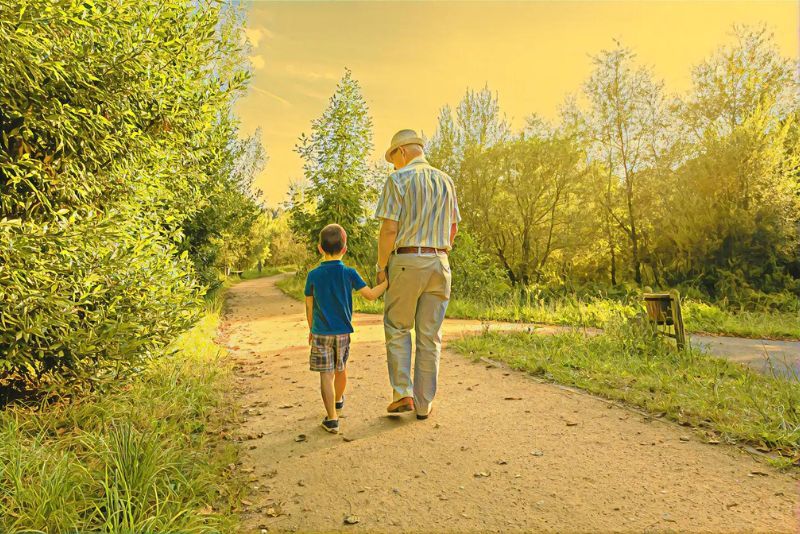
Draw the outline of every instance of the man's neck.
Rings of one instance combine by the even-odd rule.
[[[402,168],[404,168],[413,162],[420,159],[425,160],[425,154],[423,153],[419,153],[407,161],[405,163]]]

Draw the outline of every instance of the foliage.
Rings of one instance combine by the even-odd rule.
[[[165,532],[210,533],[235,531],[235,513],[244,484],[225,467],[236,462],[236,450],[232,443],[221,440],[221,427],[228,423],[232,414],[224,396],[231,383],[230,369],[221,362],[222,353],[212,340],[219,317],[209,313],[191,330],[176,340],[174,355],[148,363],[143,373],[129,383],[120,383],[105,393],[96,393],[72,400],[57,400],[42,407],[15,405],[0,412],[0,532],[31,530],[46,532]]]
[[[503,271],[496,265],[491,256],[484,252],[474,237],[466,231],[462,230],[459,233],[449,259],[452,273],[452,290],[453,298],[460,298],[465,300],[490,301],[506,294],[509,287]]]
[[[306,265],[309,252],[306,243],[299,239],[290,228],[290,214],[280,209],[273,217],[268,227],[268,240],[269,244],[266,256],[269,264],[273,266],[288,265],[294,265],[299,266]]]
[[[319,231],[328,224],[337,223],[344,227],[348,234],[348,254],[363,272],[370,272],[375,259],[377,222],[372,216],[371,209],[377,197],[375,169],[370,166],[367,159],[372,148],[372,122],[358,83],[347,69],[321,117],[312,121],[311,134],[301,136],[296,150],[304,161],[305,185],[300,185],[293,190],[289,203],[290,222],[292,230],[305,241],[311,257],[316,257]]]
[[[218,2],[177,0],[124,3],[106,1],[55,3],[42,0],[0,1],[0,203],[0,390],[5,396],[11,387],[40,387],[59,377],[91,381],[131,374],[198,316],[198,287],[193,273],[213,266],[213,256],[205,254],[206,237],[190,236],[188,247],[183,229],[197,225],[197,214],[220,198],[220,184],[242,183],[231,177],[236,159],[236,124],[231,115],[232,104],[248,77],[239,12]],[[230,210],[242,214],[241,202]]]
[[[269,226],[273,215],[260,203],[261,191],[254,189],[255,176],[263,169],[266,157],[261,141],[261,133],[258,129],[255,134],[245,140],[232,140],[228,147],[226,164],[218,180],[209,184],[208,199],[203,208],[184,223],[182,248],[189,252],[194,261],[196,271],[204,284],[213,288],[219,282],[219,272],[247,269],[266,256],[269,245]]]
[[[557,291],[545,286],[524,293],[521,299],[509,292],[486,292],[484,300],[461,290],[458,284],[458,267],[453,268],[454,281],[453,294],[446,313],[447,318],[505,322],[515,322],[584,327],[601,327],[616,317],[632,318],[644,312],[640,290],[625,291],[619,285],[612,293],[606,290],[586,287],[570,293],[563,290]],[[687,331],[729,335],[751,338],[786,339],[800,339],[800,316],[795,312],[780,312],[766,306],[749,310],[734,310],[694,299],[683,299],[682,309]],[[304,275],[284,277],[276,283],[283,292],[299,301],[303,300]],[[363,313],[383,313],[383,303],[379,301],[369,302],[355,295],[354,310]]]
[[[618,227],[629,241],[634,281],[642,283],[641,264],[642,230],[647,191],[642,184],[648,173],[656,173],[669,163],[663,161],[665,152],[669,149],[668,128],[669,123],[663,93],[663,83],[654,80],[648,69],[634,65],[635,54],[631,50],[618,45],[615,49],[602,52],[592,60],[596,67],[584,86],[584,93],[591,106],[583,117],[584,137],[593,159],[606,170],[608,177],[605,193],[598,196],[607,224]]]
[[[558,124],[550,125],[533,115],[520,132],[510,132],[496,96],[488,89],[467,92],[454,113],[447,105],[440,111],[438,128],[427,147],[431,161],[455,177],[464,227],[503,270],[522,298],[543,285],[575,287],[599,284],[674,287],[696,291],[701,298],[719,301],[722,308],[758,309],[766,300],[764,294],[782,294],[772,306],[796,310],[800,293],[800,163],[800,135],[797,75],[791,60],[781,57],[773,37],[763,28],[735,27],[732,41],[693,68],[693,88],[684,95],[668,95],[648,67],[639,64],[633,51],[619,44],[594,56],[594,69],[578,93],[566,99]]]
[[[88,380],[116,379],[135,368],[196,319],[199,300],[189,274],[190,266],[185,258],[175,258],[175,248],[154,228],[131,228],[130,222],[106,215],[102,217],[71,218],[58,225],[40,226],[30,223],[0,223],[0,237],[7,246],[0,248],[0,299],[3,303],[0,334],[3,355],[0,359],[5,384],[23,390],[27,380],[34,380],[41,385],[44,378],[84,378]]]

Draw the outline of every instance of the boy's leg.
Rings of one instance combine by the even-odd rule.
[[[336,402],[341,402],[343,397],[347,382],[347,373],[346,368],[341,371],[336,371],[334,375],[334,379],[335,399]]]
[[[327,418],[331,420],[339,419],[338,418],[335,408],[334,372],[320,372],[320,383],[322,399],[327,413]]]

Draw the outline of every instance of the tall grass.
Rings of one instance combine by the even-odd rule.
[[[207,533],[235,531],[235,507],[242,485],[226,471],[226,466],[235,462],[237,452],[232,443],[219,438],[221,427],[235,415],[224,394],[231,387],[231,371],[222,359],[223,353],[212,341],[219,318],[211,311],[201,322],[174,342],[173,353],[152,361],[141,375],[106,392],[34,406],[11,406],[0,413],[0,532],[36,531],[49,532],[112,532],[116,533],[155,532]]]
[[[536,323],[562,325],[600,327],[616,317],[632,317],[645,311],[643,305],[636,297],[610,298],[597,298],[561,296],[544,299],[537,299],[521,304],[507,297],[498,298],[492,302],[479,302],[455,295],[448,306],[447,316],[453,318]],[[800,339],[800,313],[764,310],[760,311],[734,311],[693,299],[686,299],[681,302],[686,327],[689,331],[757,338],[782,339]],[[296,277],[288,277],[278,282],[278,286],[287,294],[299,300],[303,298],[303,280]],[[384,304],[380,301],[369,302],[357,296],[354,300],[354,311],[366,313],[382,313]]]
[[[678,421],[704,428],[731,442],[745,442],[778,451],[791,460],[800,458],[800,382],[789,378],[762,375],[747,368],[696,350],[678,351],[663,338],[654,336],[648,327],[617,319],[606,325],[603,335],[587,336],[578,331],[546,336],[524,333],[489,333],[463,338],[452,343],[459,351],[474,358],[487,357],[508,363],[512,367],[563,384],[571,385],[608,398],[625,402]]]

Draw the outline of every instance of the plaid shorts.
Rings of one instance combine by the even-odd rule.
[[[324,335],[312,334],[310,358],[310,371],[323,372],[344,371],[349,356],[350,340],[350,334],[334,335]]]

